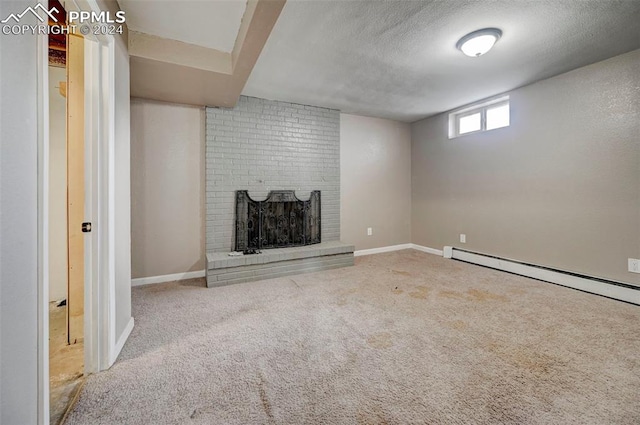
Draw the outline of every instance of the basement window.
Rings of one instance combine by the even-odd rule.
[[[487,131],[510,126],[510,105],[508,96],[501,97],[479,103],[460,109],[449,114],[449,138],[454,138],[474,133]]]

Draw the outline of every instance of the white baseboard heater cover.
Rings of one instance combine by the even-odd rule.
[[[443,256],[504,271],[576,289],[635,304],[640,306],[640,288],[633,285],[580,275],[553,269],[505,259],[446,246],[443,251]]]

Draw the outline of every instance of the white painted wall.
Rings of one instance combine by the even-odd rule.
[[[50,124],[49,143],[49,153],[50,157],[49,166],[49,301],[59,301],[66,298],[67,294],[68,266],[67,231],[67,193],[66,189],[67,173],[66,128],[66,98],[61,95],[59,89],[61,81],[66,82],[66,68],[49,66],[49,120]]]
[[[384,119],[345,114],[341,114],[340,123],[340,160],[341,202],[340,206],[341,240],[347,243],[354,244],[357,250],[369,249],[411,243],[411,135],[410,124]],[[367,227],[372,227],[373,235],[367,236]]]
[[[150,277],[205,270],[204,227],[204,159],[205,117],[204,108],[138,99],[132,99],[131,104],[131,167],[132,265],[132,278]]]
[[[36,37],[31,35],[10,36],[0,35],[0,424],[37,424],[37,389],[38,322],[37,193],[37,106]],[[22,0],[11,2],[0,1],[0,16],[4,17],[12,13],[21,13],[26,7],[34,5],[31,1]]]

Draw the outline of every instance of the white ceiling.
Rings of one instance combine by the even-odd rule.
[[[119,5],[126,14],[126,22],[129,29],[140,32],[218,50],[224,52],[230,53],[233,49],[248,0],[118,0]]]
[[[396,119],[409,122],[457,107],[632,50],[640,48],[640,0],[507,0],[485,1],[466,0],[430,1],[312,1],[288,0],[243,91],[245,95],[339,109],[345,112]],[[454,47],[458,39],[467,33],[485,27],[497,27],[503,30],[503,37],[490,52],[479,58],[466,57]]]

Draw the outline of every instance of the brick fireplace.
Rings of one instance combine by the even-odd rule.
[[[242,96],[234,109],[206,108],[206,247],[208,263],[207,280],[209,286],[259,279],[353,264],[353,246],[340,243],[340,117],[338,111],[322,108]],[[251,198],[257,200],[266,199],[270,191],[293,190],[298,199],[308,199],[314,190],[322,193],[321,216],[321,243],[307,247],[264,250],[262,254],[246,255],[240,258],[227,256],[229,252],[235,250],[236,234],[236,191],[247,191]]]

